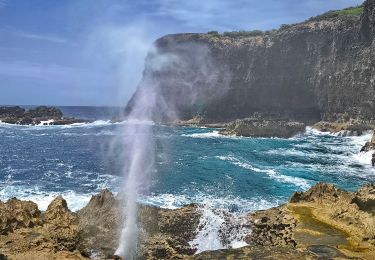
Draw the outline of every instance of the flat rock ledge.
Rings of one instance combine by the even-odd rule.
[[[270,209],[253,212],[245,215],[243,221],[250,229],[245,239],[248,245],[243,248],[208,251],[196,254],[197,250],[189,244],[195,237],[200,228],[201,208],[194,204],[173,210],[163,209],[150,206],[140,205],[139,218],[142,228],[137,259],[374,259],[375,253],[375,185],[367,184],[355,192],[347,192],[330,184],[318,183],[306,192],[295,192],[286,204]],[[61,197],[55,198],[45,212],[41,212],[35,203],[28,201],[21,201],[15,198],[0,203],[0,259],[91,259],[113,259],[121,228],[123,210],[119,199],[106,189],[93,196],[88,204],[76,213],[70,211],[65,200]],[[221,227],[220,233],[233,232],[233,226],[229,217],[226,226]]]

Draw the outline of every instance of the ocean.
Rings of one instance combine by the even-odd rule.
[[[306,132],[290,139],[229,137],[219,135],[217,129],[190,127],[177,127],[154,125],[153,130],[156,142],[156,164],[149,191],[141,198],[140,202],[166,208],[177,208],[190,203],[202,203],[204,227],[192,243],[201,251],[226,247],[218,239],[219,226],[224,223],[226,214],[238,217],[250,211],[273,207],[286,202],[293,192],[306,190],[319,181],[331,183],[348,190],[354,190],[364,184],[374,180],[375,172],[370,163],[371,153],[359,153],[361,146],[371,138],[371,131],[359,137],[343,137],[307,128]],[[105,187],[117,194],[124,185],[121,170],[121,165],[112,152],[122,148],[112,141],[122,134],[122,127],[127,122],[111,123],[110,119],[115,116],[118,108],[72,107],[61,107],[64,115],[96,120],[92,123],[61,126],[23,126],[0,123],[0,200],[6,200],[13,197],[35,201],[41,210],[45,210],[54,197],[61,195],[66,199],[71,210],[77,211],[87,203],[92,195]],[[244,244],[240,233],[233,236],[231,246],[240,246]]]

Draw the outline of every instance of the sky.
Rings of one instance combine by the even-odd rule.
[[[152,43],[158,38],[166,34],[188,32],[192,32],[253,30],[257,29],[264,30],[278,28],[281,24],[296,23],[330,10],[340,9],[361,4],[361,0],[181,0],[0,0],[0,105],[77,105],[102,106],[124,106],[134,92],[142,76],[145,57]]]

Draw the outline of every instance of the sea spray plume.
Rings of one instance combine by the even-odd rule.
[[[197,44],[190,44],[173,51],[160,51],[156,48],[152,48],[147,57],[143,79],[126,110],[126,121],[120,141],[122,148],[121,157],[124,161],[123,170],[125,177],[125,183],[123,192],[125,204],[124,211],[124,223],[118,247],[116,254],[122,256],[126,259],[136,259],[139,233],[137,200],[149,189],[154,170],[155,150],[155,142],[153,134],[153,122],[169,122],[180,118],[186,107],[203,103],[207,100],[218,95],[218,89],[227,89],[217,87],[218,83],[225,84],[229,77],[219,80],[225,73],[216,69],[221,67],[213,64],[208,47]]]
[[[153,115],[154,120],[160,122],[169,122],[179,119],[189,119],[198,115],[204,115],[206,109],[210,103],[215,101],[227,92],[230,85],[231,75],[226,65],[215,59],[211,49],[207,45],[193,42],[185,43],[177,43],[173,42],[173,37],[166,36],[154,42],[154,51],[149,53],[146,60],[146,65],[143,77],[143,81],[154,82],[154,84],[141,84],[129,102],[126,108],[125,114],[129,114],[135,105],[135,101],[141,90],[145,87],[158,87],[158,96],[156,100]]]
[[[125,220],[119,243],[119,247],[116,251],[116,255],[122,256],[126,259],[136,259],[138,239],[138,213],[137,202],[139,195],[148,189],[149,183],[154,167],[154,154],[155,146],[152,133],[153,129],[153,124],[151,121],[151,110],[154,105],[155,97],[153,93],[142,92],[138,97],[133,111],[129,114],[127,122],[124,126],[123,154],[125,162],[123,171],[125,175],[124,197],[125,201],[124,214]]]

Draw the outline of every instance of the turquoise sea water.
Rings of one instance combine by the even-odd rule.
[[[287,201],[292,192],[305,190],[319,181],[329,182],[351,191],[366,183],[374,180],[375,171],[370,164],[370,154],[359,154],[360,147],[370,138],[371,132],[359,137],[341,137],[308,129],[305,133],[289,139],[228,137],[219,135],[216,129],[188,127],[153,126],[156,143],[156,163],[150,191],[142,198],[142,202],[172,209],[190,203],[204,203],[207,226],[206,234],[200,234],[213,240],[205,244],[200,250],[220,248],[222,245],[215,238],[215,227],[220,226],[223,220],[216,211],[221,210],[236,216],[249,211],[275,206]],[[117,193],[121,188],[123,180],[119,162],[112,152],[122,148],[113,141],[115,136],[121,136],[121,129],[126,122],[114,124],[102,118],[90,124],[80,124],[68,126],[17,126],[0,123],[0,201],[13,197],[35,200],[43,210],[54,197],[61,194],[67,199],[69,207],[73,210],[77,210],[88,202],[90,196],[105,187]],[[237,237],[232,240],[242,240]]]

